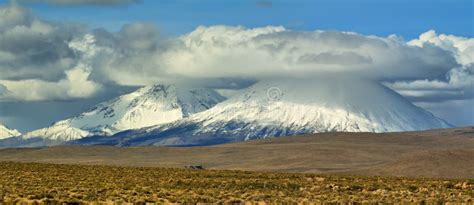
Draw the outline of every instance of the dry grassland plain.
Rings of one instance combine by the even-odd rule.
[[[403,202],[422,203],[440,203],[453,202],[474,203],[473,198],[474,180],[470,179],[411,178],[383,177],[363,177],[320,174],[280,173],[241,171],[207,170],[195,170],[174,168],[128,167],[92,165],[74,165],[8,162],[0,162],[0,204],[28,203],[33,204],[39,203],[43,204],[76,203],[80,204],[95,203],[224,203],[259,203],[310,202],[318,203],[330,202],[348,203],[352,202],[381,203]]]

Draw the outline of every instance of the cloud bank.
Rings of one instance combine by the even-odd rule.
[[[297,31],[289,31],[282,27],[271,27],[248,29],[240,27],[214,26],[212,27],[199,27],[194,31],[180,38],[180,42],[161,56],[167,72],[182,75],[223,77],[238,76],[262,78],[276,76],[300,76],[333,74],[338,75],[355,75],[361,77],[376,79],[415,79],[422,78],[437,79],[457,65],[456,61],[447,51],[435,46],[418,47],[409,45],[397,36],[381,37],[369,36],[348,32],[326,31],[301,32]]]
[[[64,99],[88,97],[94,94],[101,88],[99,84],[89,81],[89,75],[92,69],[83,65],[84,59],[81,53],[75,51],[69,44],[76,34],[84,32],[83,28],[75,25],[65,25],[58,23],[44,21],[32,15],[30,11],[14,5],[4,7],[0,7],[0,83],[9,91],[2,95],[2,99],[27,100],[35,100]]]
[[[447,51],[455,58],[458,65],[452,68],[445,74],[444,78],[435,80],[430,80],[426,78],[412,81],[402,81],[389,84],[390,87],[398,91],[405,96],[417,101],[433,101],[456,100],[474,99],[474,38],[468,38],[458,37],[453,35],[437,34],[435,31],[431,30],[420,35],[419,39],[414,39],[407,44],[422,48],[435,46]]]
[[[145,85],[162,82],[206,81],[210,84],[221,84],[228,79],[260,79],[290,77],[317,77],[333,75],[354,77],[380,81],[415,102],[428,103],[457,100],[471,100],[474,95],[472,83],[474,72],[474,39],[441,34],[430,31],[423,34],[417,39],[407,41],[395,35],[386,37],[368,36],[351,32],[327,31],[292,31],[280,26],[253,28],[222,26],[198,27],[194,31],[175,38],[164,38],[153,24],[135,23],[125,25],[117,32],[110,32],[103,29],[89,30],[81,26],[47,21],[32,15],[30,11],[14,5],[0,7],[0,82],[4,99],[33,101],[38,100],[63,100],[92,97],[107,88],[109,84],[128,85]],[[109,1],[113,2],[133,2],[131,1]]]
[[[90,63],[94,65],[93,74],[98,79],[123,85],[143,85],[168,80],[217,78],[253,78],[258,79],[288,77],[305,77],[331,75],[343,75],[385,81],[412,80],[420,79],[443,80],[446,74],[459,65],[454,56],[449,52],[437,46],[428,46],[422,47],[410,45],[397,36],[382,37],[370,36],[347,32],[325,31],[301,32],[287,30],[283,27],[267,27],[250,29],[242,27],[214,26],[210,27],[200,27],[190,33],[175,39],[161,39],[154,25],[136,23],[125,25],[118,33],[110,33],[104,30],[97,30],[88,35],[93,41],[76,39],[77,44],[92,48],[96,51],[108,51],[90,57]]]

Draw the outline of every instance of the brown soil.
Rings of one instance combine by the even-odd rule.
[[[370,133],[328,133],[250,141],[246,142],[203,147],[132,147],[124,148],[101,146],[62,146],[46,148],[0,149],[0,161],[39,162],[71,164],[132,166],[161,167],[169,167],[180,168],[190,165],[202,165],[207,169],[285,172],[345,174],[396,176],[456,178],[474,178],[474,127],[437,130],[419,132],[389,133],[378,134]]]

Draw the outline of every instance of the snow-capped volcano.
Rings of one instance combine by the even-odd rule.
[[[21,135],[21,134],[18,130],[14,129],[11,129],[4,125],[0,123],[0,139],[4,139],[12,137],[15,137]]]
[[[187,118],[168,124],[125,133],[119,133],[109,140],[116,139],[116,143],[124,145],[194,145],[211,144],[277,136],[283,136],[307,133],[330,132],[336,131],[347,132],[384,132],[422,130],[437,128],[448,128],[449,124],[430,113],[414,105],[395,92],[377,82],[340,78],[335,79],[289,80],[282,80],[266,81],[258,83],[239,94],[219,104],[208,110],[192,115]]]
[[[168,85],[155,85],[142,88],[132,93],[120,96],[111,100],[97,105],[76,117],[56,122],[52,126],[27,133],[21,137],[25,139],[40,137],[52,140],[67,141],[74,140],[93,135],[97,135],[108,136],[124,130],[135,129],[168,123],[181,119],[195,113],[209,109],[226,98],[221,96],[214,91],[209,89],[194,89],[184,88]]]

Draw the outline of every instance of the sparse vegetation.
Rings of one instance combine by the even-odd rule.
[[[399,178],[391,177],[367,177],[303,174],[270,173],[239,171],[202,170],[138,167],[93,166],[85,165],[66,165],[31,163],[0,162],[0,201],[7,204],[20,202],[35,203],[78,203],[111,202],[119,203],[128,202],[141,203],[152,202],[165,203],[212,202],[237,203],[250,202],[402,202],[468,202],[473,203],[473,194],[474,185],[470,179],[463,180]]]

